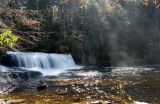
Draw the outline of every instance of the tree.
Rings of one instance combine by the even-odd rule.
[[[7,29],[3,31],[0,35],[0,48],[2,48],[6,46],[11,47],[9,48],[13,48],[13,47],[18,40],[20,38],[18,36],[14,35],[10,29]]]

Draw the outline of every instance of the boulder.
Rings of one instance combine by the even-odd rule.
[[[0,93],[4,94],[9,92],[18,91],[22,91],[26,89],[30,90],[34,88],[36,87],[33,87],[39,85],[39,83],[38,82],[43,79],[42,74],[40,72],[32,71],[11,71],[9,72],[4,72],[0,73]]]
[[[17,80],[17,81],[19,80],[24,81],[22,80],[26,81],[32,79],[37,79],[42,77],[42,74],[40,72],[36,71],[17,71],[13,70],[15,71],[5,72],[0,73],[0,77],[8,80]]]
[[[47,90],[45,89],[47,89],[47,85],[46,84],[42,84],[37,86],[37,91]]]

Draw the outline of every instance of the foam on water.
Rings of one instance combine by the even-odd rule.
[[[4,66],[0,65],[0,72],[4,72],[8,71],[8,68]]]
[[[89,71],[87,72],[80,72],[76,73],[77,76],[88,77],[96,77],[101,75],[103,74],[97,71]]]
[[[133,74],[133,75],[138,73],[141,72],[151,70],[154,68],[150,68],[138,67],[116,67],[112,69],[112,73],[122,74],[126,75],[127,74]]]

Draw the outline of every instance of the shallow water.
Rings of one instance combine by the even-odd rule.
[[[138,101],[152,103],[156,103],[158,104],[160,101],[160,67],[158,66],[132,67],[101,67],[89,66],[91,67],[86,67],[82,69],[70,70],[66,72],[56,76],[47,76],[43,78],[44,82],[48,85],[47,89],[41,92],[36,91],[36,86],[38,85],[32,84],[27,88],[23,87],[25,86],[18,88],[11,93],[9,93],[8,97],[11,98],[16,99],[14,98],[27,99],[25,103],[29,103],[38,101],[45,102],[46,100],[41,98],[45,98],[48,99],[48,104],[52,103],[67,104],[78,102],[82,104],[86,104],[84,102],[92,100],[103,100],[105,101],[111,98],[108,97],[115,96],[122,96],[116,92],[119,92],[116,90],[117,91],[112,90],[113,87],[123,83],[124,86],[123,86],[122,90],[124,90],[126,95],[130,95],[133,100]],[[28,86],[30,84],[25,84]],[[113,104],[116,103],[115,101]],[[114,98],[113,101],[115,100]],[[63,103],[66,102],[68,103]]]

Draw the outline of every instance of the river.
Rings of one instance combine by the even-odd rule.
[[[93,104],[90,102],[97,101],[109,102],[112,104],[123,104],[122,100],[126,101],[130,100],[131,101],[135,101],[151,103],[156,104],[160,103],[160,66],[156,65],[156,66],[147,65],[149,66],[119,67],[95,66],[82,66],[76,65],[71,55],[61,54],[31,53],[19,53],[9,52],[8,54],[12,56],[11,59],[14,60],[12,64],[14,67],[1,66],[1,75],[0,79],[1,85],[1,94],[0,99],[24,99],[24,103],[30,104],[34,104],[40,102],[37,104],[71,104],[75,103],[82,104]],[[41,91],[37,91],[37,87],[41,84],[45,84],[47,87]],[[6,87],[7,90],[3,91]]]

